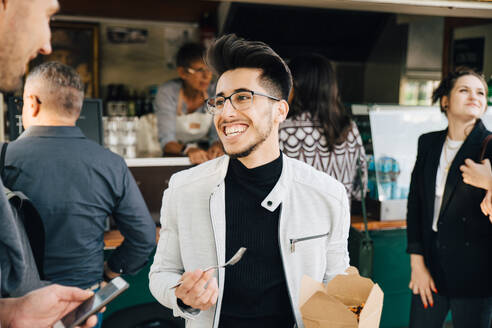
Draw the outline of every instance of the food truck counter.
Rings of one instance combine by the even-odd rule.
[[[381,230],[398,229],[406,229],[406,220],[399,220],[381,221],[373,219],[368,219],[368,230],[371,231]],[[361,231],[364,231],[364,222],[362,217],[358,216],[352,215],[351,220],[351,226]]]
[[[177,166],[191,166],[191,162],[190,162],[188,157],[161,157],[157,158],[134,158],[130,159],[130,158],[125,159],[126,163],[130,168],[141,167],[151,167],[172,166],[170,167]]]

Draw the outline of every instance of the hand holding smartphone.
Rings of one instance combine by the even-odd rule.
[[[129,285],[122,277],[116,277],[109,282],[106,286],[102,288],[91,297],[85,301],[55,324],[54,328],[72,328],[82,324],[92,315],[98,312],[107,304],[119,295],[129,287]]]

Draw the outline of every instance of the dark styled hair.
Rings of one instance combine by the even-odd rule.
[[[264,43],[259,41],[248,41],[233,34],[223,36],[215,41],[209,48],[207,52],[206,61],[210,68],[220,77],[224,72],[240,68],[250,68],[262,70],[259,83],[274,96],[283,99],[287,99],[292,85],[292,77],[288,67],[280,56]]]
[[[439,104],[441,112],[446,113],[446,112],[442,105],[440,100],[441,100],[443,96],[449,96],[457,81],[460,77],[470,75],[477,77],[482,83],[484,87],[485,94],[487,95],[488,91],[488,86],[485,79],[483,75],[472,69],[467,67],[458,67],[456,70],[450,73],[443,79],[441,81],[438,87],[434,91],[432,95],[432,103],[435,103],[439,101]]]
[[[51,61],[43,63],[35,67],[28,75],[27,80],[36,79],[42,79],[45,86],[49,88],[50,92],[49,96],[53,97],[53,101],[57,107],[63,110],[63,114],[67,114],[70,116],[79,115],[82,107],[84,96],[84,84],[76,70],[69,66],[58,62]]]
[[[176,65],[179,67],[190,67],[191,63],[198,60],[202,60],[205,52],[205,48],[202,44],[198,43],[186,43],[180,47],[176,56]]]
[[[294,85],[292,102],[290,106],[289,117],[297,117],[306,112],[310,113],[312,120],[319,121],[325,136],[329,149],[332,150],[334,145],[344,142],[351,127],[351,120],[349,115],[342,103],[340,98],[335,70],[333,64],[324,56],[317,54],[306,54],[294,58],[288,63],[292,73]]]

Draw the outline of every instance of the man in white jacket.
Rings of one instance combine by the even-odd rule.
[[[173,176],[163,197],[160,240],[149,276],[151,292],[160,303],[172,309],[175,315],[184,317],[188,328],[207,327],[303,327],[298,301],[302,275],[307,275],[324,282],[345,271],[349,264],[347,242],[350,220],[348,201],[344,187],[333,178],[301,162],[282,155],[279,149],[278,126],[287,116],[289,107],[286,101],[292,86],[291,74],[283,60],[265,43],[246,41],[231,34],[217,40],[208,50],[207,61],[219,76],[215,96],[207,101],[208,110],[214,117],[214,123],[226,155]],[[247,251],[240,262],[233,266],[204,272],[204,268],[225,263],[240,247],[246,247]],[[181,285],[175,289],[170,287],[181,281]]]

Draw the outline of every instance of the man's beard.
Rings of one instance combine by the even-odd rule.
[[[254,143],[246,149],[243,151],[236,153],[231,153],[227,152],[223,144],[221,143],[224,153],[228,155],[230,158],[234,159],[243,158],[248,156],[264,142],[270,135],[273,128],[273,124],[270,124],[266,131],[264,133],[260,133],[260,137],[258,141]]]
[[[20,76],[16,79],[7,80],[3,79],[3,81],[1,75],[0,77],[0,92],[5,94],[6,93],[11,93],[21,89],[23,80],[23,76]]]
[[[229,157],[233,159],[242,158],[249,156],[265,139],[263,139],[249,147],[249,148],[242,152],[236,153],[228,153],[225,149],[223,145],[222,146],[224,153],[228,155]]]
[[[0,68],[0,92],[5,93],[9,93],[14,92],[18,90],[22,87],[24,74],[23,72],[15,71],[14,72],[14,68],[19,67],[19,63],[17,62],[12,63],[7,60],[3,62],[9,63],[9,65],[6,65]],[[2,56],[0,56],[0,63],[2,63]]]

